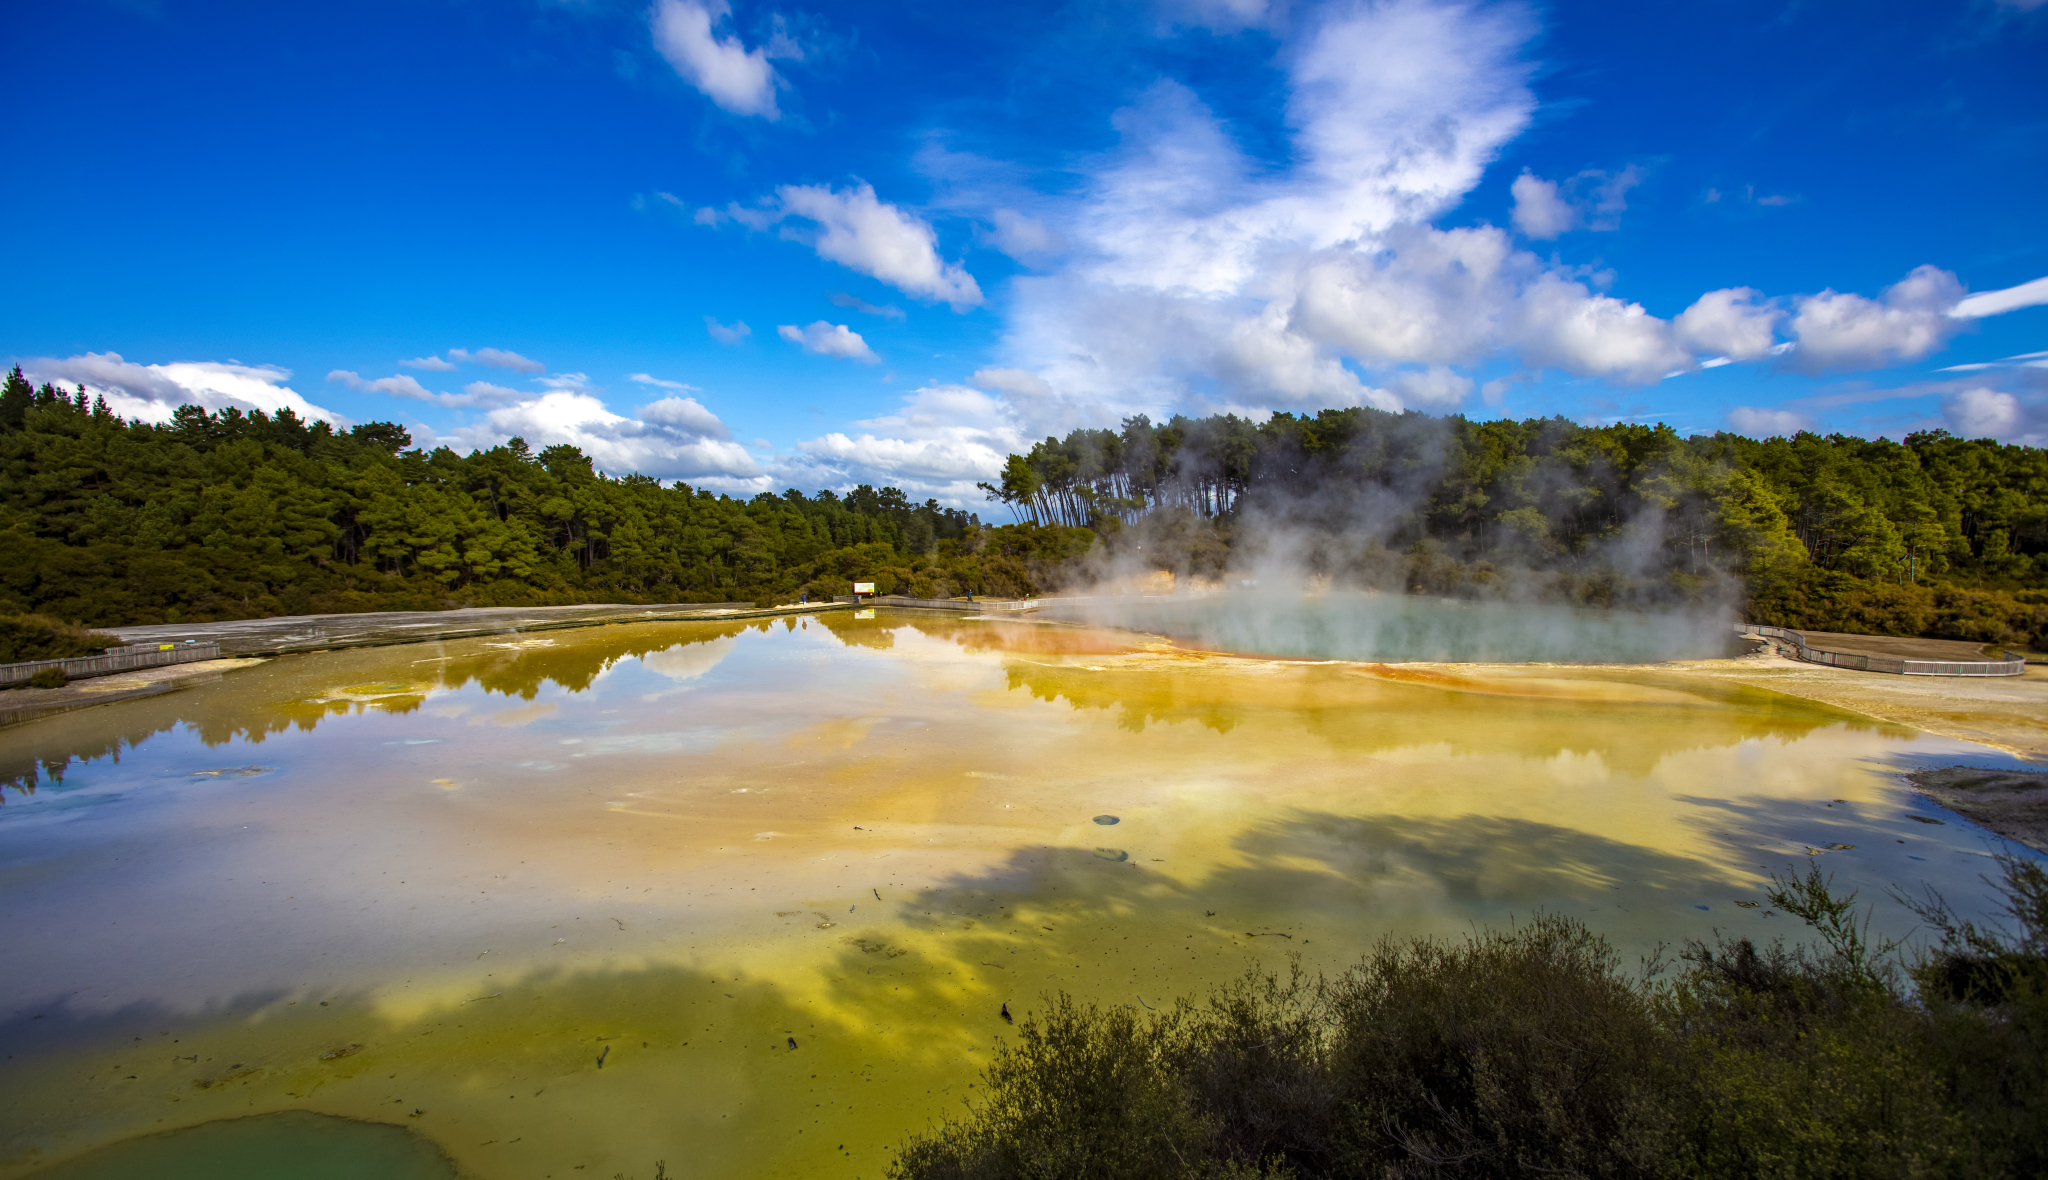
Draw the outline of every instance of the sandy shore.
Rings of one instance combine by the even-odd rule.
[[[2030,762],[2048,764],[2048,666],[2029,666],[2021,677],[1943,677],[1907,676],[1842,669],[1799,662],[1770,654],[1739,659],[1680,662],[1664,666],[1690,674],[1762,688],[1859,712],[1872,717],[2002,749]]]

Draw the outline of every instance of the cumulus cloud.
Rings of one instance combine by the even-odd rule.
[[[691,398],[666,398],[640,408],[635,418],[614,413],[593,393],[557,389],[488,411],[480,423],[448,433],[450,441],[477,448],[499,445],[516,434],[536,449],[561,443],[578,447],[600,469],[613,474],[639,473],[663,479],[681,479],[737,491],[764,491],[769,481],[760,467],[716,416]]]
[[[1602,170],[1585,170],[1561,184],[1543,179],[1526,169],[1510,186],[1514,202],[1510,220],[1525,236],[1537,240],[1553,239],[1582,224],[1593,231],[1613,231],[1620,227],[1620,214],[1627,209],[1627,193],[1642,182],[1642,172],[1632,164],[1613,174]]]
[[[1815,423],[1805,415],[1789,410],[1738,406],[1727,413],[1727,420],[1731,428],[1738,433],[1756,438],[1789,437],[1803,430],[1811,430]]]
[[[90,394],[104,398],[117,415],[152,422],[167,422],[180,405],[193,404],[213,412],[230,407],[273,414],[288,408],[303,420],[324,420],[341,429],[352,425],[352,419],[311,403],[284,384],[292,373],[279,367],[215,362],[179,362],[145,365],[130,362],[115,352],[81,354],[66,358],[35,358],[22,362],[23,374],[33,381],[72,387],[83,385]]]
[[[2048,448],[2048,378],[2036,370],[2014,375],[2018,384],[2010,389],[1999,389],[1973,380],[1942,392],[1942,416],[1945,427],[1964,438],[1991,438],[2004,443]]]
[[[724,325],[714,318],[706,316],[705,320],[707,331],[718,342],[729,346],[738,344],[751,335],[751,328],[743,321],[736,321],[732,326]]]
[[[957,311],[980,304],[984,298],[975,280],[960,263],[943,261],[937,251],[937,235],[929,223],[897,206],[879,201],[871,185],[863,183],[839,191],[827,185],[779,186],[772,198],[754,206],[730,205],[724,216],[758,230],[782,223],[782,236],[811,245],[820,257],[883,281],[913,296],[948,303]]]
[[[1246,157],[1237,136],[1184,85],[1161,81],[1113,119],[1123,143],[1094,168],[1077,197],[1035,205],[1033,217],[1067,244],[1054,269],[1019,279],[1001,368],[1031,371],[1050,391],[1024,403],[1036,431],[1164,408],[1306,408],[1317,405],[1444,406],[1472,391],[1458,368],[1507,352],[1532,365],[1628,384],[1651,382],[1694,363],[1668,323],[1515,246],[1506,230],[1489,226],[1439,230],[1427,223],[1464,200],[1503,145],[1526,128],[1534,107],[1521,49],[1532,30],[1525,8],[1390,0],[1377,4],[1339,4],[1290,20],[1278,59],[1289,79],[1290,164],[1280,169]],[[1534,224],[1533,185],[1565,204],[1575,223],[1611,224],[1640,174],[1625,169],[1574,176],[1569,191],[1533,175],[1523,186],[1526,224],[1549,233],[1562,226]]]
[[[877,363],[881,360],[869,347],[859,334],[851,331],[846,325],[835,325],[820,319],[801,329],[794,325],[782,325],[778,327],[778,335],[812,353],[870,363]]]
[[[1962,301],[1963,287],[1952,273],[1924,264],[1874,299],[1830,289],[1798,301],[1789,327],[1797,347],[1790,355],[1790,366],[1809,373],[1836,369],[1867,369],[1921,359],[1943,345],[1959,329],[1959,322],[1948,313]]]
[[[1686,348],[1729,360],[1742,361],[1757,360],[1772,354],[1776,344],[1775,331],[1782,312],[1766,303],[1761,292],[1747,287],[1714,290],[1705,294],[1673,320],[1678,340]]]
[[[655,47],[681,77],[726,111],[743,116],[757,116],[773,122],[780,118],[775,92],[780,79],[770,61],[768,47],[746,48],[735,34],[720,31],[718,25],[729,22],[730,6],[725,0],[658,0],[649,17]]]
[[[1511,215],[1512,224],[1527,237],[1537,240],[1553,239],[1575,227],[1578,221],[1578,210],[1562,197],[1555,182],[1544,180],[1526,170],[1510,185],[1514,203]]]
[[[914,498],[937,498],[951,503],[974,504],[984,499],[974,484],[997,476],[1007,455],[1029,445],[1010,406],[981,390],[961,385],[936,385],[912,391],[895,413],[853,423],[855,433],[833,432],[798,444],[797,453],[778,468],[777,474],[807,486],[846,488],[862,483],[899,486]]]
[[[1407,405],[1443,411],[1454,410],[1468,397],[1475,385],[1474,380],[1442,366],[1434,366],[1425,370],[1400,373],[1391,382],[1393,389]]]

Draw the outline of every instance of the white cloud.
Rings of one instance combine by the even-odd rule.
[[[998,207],[991,214],[994,230],[990,240],[1002,252],[1020,261],[1030,262],[1065,252],[1070,246],[1064,237],[1041,221],[1010,209]]]
[[[543,372],[547,368],[544,364],[511,351],[485,347],[472,352],[462,349],[448,349],[448,356],[454,360],[531,374]]]
[[[722,108],[732,113],[775,121],[780,117],[776,99],[778,76],[765,48],[746,49],[736,35],[721,35],[714,27],[731,14],[727,0],[657,0],[650,17],[654,45],[676,72]]]
[[[1511,216],[1514,227],[1531,239],[1542,240],[1553,239],[1575,227],[1578,221],[1578,210],[1560,196],[1556,182],[1544,180],[1526,170],[1510,185],[1514,203]]]
[[[1391,0],[1304,12],[1288,30],[1278,59],[1289,75],[1290,166],[1277,169],[1246,157],[1235,136],[1186,86],[1162,82],[1113,119],[1124,143],[1093,170],[1078,198],[1038,204],[1033,218],[1069,245],[1056,270],[1015,280],[1016,301],[999,368],[1030,371],[1052,392],[1018,404],[1037,430],[1173,408],[1443,405],[1470,392],[1454,369],[1508,351],[1528,363],[1624,383],[1650,382],[1693,364],[1665,322],[1515,247],[1505,231],[1487,226],[1439,231],[1426,223],[1462,201],[1504,144],[1526,127],[1534,106],[1520,49],[1533,29],[1525,9]],[[1640,175],[1627,169],[1576,176],[1585,216],[1611,221]],[[1443,372],[1374,382],[1371,373],[1409,365]]]
[[[346,370],[334,370],[327,374],[326,381],[339,383],[355,392],[374,392],[426,401],[434,401],[437,395],[423,388],[418,381],[410,376],[400,375],[366,381],[355,372]]]
[[[456,395],[439,395],[442,404],[469,407],[502,405],[509,404],[534,396],[530,393],[484,381],[475,381],[464,386],[461,402],[455,400]]]
[[[881,280],[911,295],[949,303],[956,311],[980,304],[984,298],[973,276],[959,263],[947,263],[938,256],[936,233],[928,223],[897,206],[879,201],[871,186],[865,183],[837,191],[826,185],[778,187],[772,200],[755,207],[729,206],[725,216],[757,230],[794,218],[813,223],[809,228],[784,225],[783,236],[812,245],[820,257]]]
[[[2048,369],[2048,351],[2016,355],[1989,362],[1967,363],[1944,367],[1936,371],[1945,372],[1970,372],[2006,368]]]
[[[1921,359],[1943,345],[1960,325],[1947,313],[1959,305],[1964,289],[1952,273],[1924,264],[1875,299],[1829,290],[1799,300],[1789,328],[1798,347],[1790,355],[1790,365],[1808,373],[1836,369],[1867,369]]]
[[[860,483],[901,486],[914,500],[929,497],[956,504],[977,505],[985,498],[974,483],[996,478],[1007,455],[1030,445],[1010,407],[1002,400],[965,385],[937,385],[912,391],[894,414],[852,423],[858,433],[833,432],[798,444],[798,453],[777,469],[790,482],[844,489]]]
[[[507,404],[532,397],[531,393],[480,381],[472,382],[459,394],[430,391],[409,375],[398,375],[375,379],[365,379],[353,371],[335,369],[326,376],[327,381],[341,384],[354,391],[376,393],[427,402],[451,408],[469,408]]]
[[[1756,438],[1789,437],[1801,431],[1813,429],[1813,421],[1804,415],[1792,411],[1740,406],[1728,412],[1727,419],[1732,429],[1738,433]]]
[[[1037,374],[1026,370],[994,367],[980,369],[972,375],[971,380],[978,384],[1023,397],[1032,398],[1054,396],[1049,384]]]
[[[684,383],[657,378],[647,373],[628,374],[628,380],[638,383],[680,392],[693,392],[700,391],[698,387]]]
[[[1458,374],[1443,366],[1435,366],[1424,370],[1405,372],[1396,376],[1390,383],[1405,404],[1440,411],[1454,410],[1469,396],[1475,384],[1472,378]]]
[[[1945,425],[1953,432],[1966,438],[1992,438],[2004,443],[2035,447],[2048,447],[2048,381],[2034,379],[2018,394],[1985,386],[1969,385],[1943,394],[1943,417]]]
[[[812,353],[877,364],[880,360],[859,334],[851,331],[846,325],[834,325],[822,319],[800,329],[794,325],[782,325],[778,327],[778,335]]]
[[[1612,231],[1619,228],[1619,215],[1627,209],[1626,193],[1643,182],[1640,170],[1632,164],[1613,174],[1599,170],[1582,171],[1563,184],[1542,179],[1526,169],[1510,186],[1514,201],[1510,221],[1526,236],[1535,240],[1553,239],[1582,224],[1595,231]]]
[[[252,366],[231,362],[183,362],[143,365],[127,361],[115,352],[81,354],[66,358],[34,358],[21,363],[26,377],[38,383],[46,381],[65,386],[84,385],[91,394],[104,397],[116,415],[152,422],[167,422],[178,407],[189,403],[213,411],[233,407],[247,411],[260,410],[271,415],[288,408],[303,420],[324,420],[341,429],[353,424],[349,418],[313,404],[284,384],[291,371],[273,366]]]
[[[422,357],[398,361],[399,366],[434,372],[443,372],[454,371],[458,366],[436,355],[429,355]]]
[[[1640,305],[1591,292],[1582,284],[1553,273],[1544,274],[1522,292],[1513,326],[1516,348],[1526,364],[1557,367],[1573,373],[1641,384],[1656,382],[1674,370],[1690,367],[1691,357],[1674,343],[1668,323],[1649,315]]]
[[[1679,342],[1688,349],[1715,355],[1715,363],[1703,367],[1713,367],[1720,362],[1757,360],[1770,355],[1775,345],[1775,330],[1782,313],[1762,301],[1762,292],[1746,287],[1716,290],[1704,294],[1673,321]]]
[[[2017,432],[2023,423],[2022,407],[2018,399],[2010,393],[1979,387],[1962,390],[1944,399],[1944,416],[1955,432],[1966,438],[2005,438]]]
[[[617,475],[636,472],[664,479],[681,479],[743,492],[765,490],[769,482],[761,468],[713,414],[690,398],[666,398],[641,408],[637,419],[613,413],[597,397],[585,392],[558,390],[488,411],[482,423],[450,432],[447,437],[468,447],[481,448],[498,445],[517,434],[537,450],[553,444],[568,444],[583,450],[599,469]]]
[[[2048,276],[2009,288],[1973,294],[1961,299],[1949,313],[1956,318],[1978,318],[2000,314],[2026,307],[2048,303]]]
[[[738,344],[751,334],[751,328],[743,321],[735,321],[734,325],[726,326],[708,315],[705,319],[707,331],[718,342],[729,346]]]

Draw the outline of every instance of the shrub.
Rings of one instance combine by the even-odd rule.
[[[1850,897],[1836,899],[1818,871],[1774,882],[1770,904],[1812,925],[1820,945],[1790,949],[1740,940],[1688,945],[1675,979],[1624,976],[1606,942],[1572,919],[1545,915],[1527,926],[1461,941],[1383,940],[1358,966],[1334,979],[1248,975],[1196,1005],[1183,1001],[1157,1015],[1081,1005],[1061,994],[994,1057],[981,1107],[903,1145],[890,1171],[899,1180],[1054,1180],[1287,1177],[1296,1180],[1564,1175],[1583,1177],[1863,1177],[2048,1175],[2048,957],[2048,876],[2038,864],[2005,857],[2003,889],[2018,935],[1956,921],[1936,896],[1921,907],[1943,944],[1903,965],[1896,944],[1871,941]]]
[[[61,668],[47,667],[38,670],[32,674],[26,683],[30,687],[42,689],[65,687],[68,683],[68,679]]]
[[[37,614],[0,615],[0,663],[69,658],[98,654],[106,648],[122,644],[117,636],[91,631],[55,618]]]

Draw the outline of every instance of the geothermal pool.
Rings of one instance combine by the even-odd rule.
[[[1631,956],[1693,936],[1799,934],[1756,902],[1764,874],[1812,858],[1878,905],[1879,928],[1908,929],[1885,889],[1933,884],[1976,913],[1991,842],[1915,800],[1893,775],[1930,762],[2010,763],[2002,754],[1786,697],[1653,668],[1388,666],[1205,655],[1139,634],[1052,623],[881,615],[725,623],[661,623],[283,658],[166,696],[127,701],[0,730],[0,949],[9,985],[0,994],[0,1176],[243,1175],[295,1154],[394,1177],[653,1177],[878,1176],[903,1136],[961,1108],[1006,1023],[1058,988],[1098,1002],[1156,1007],[1256,967],[1342,968],[1381,934],[1456,934],[1550,909],[1584,917]]]
[[[1047,617],[1163,633],[1211,650],[1306,658],[1388,661],[1643,663],[1733,655],[1730,619],[1724,612],[1648,613],[1583,609],[1544,604],[1467,601],[1412,595],[1335,591],[1315,595],[1241,590],[1211,595],[1047,600]]]

